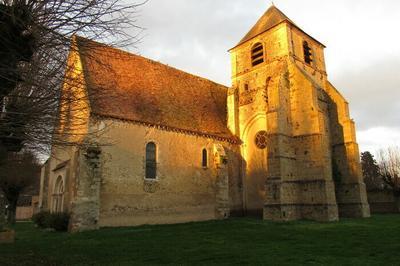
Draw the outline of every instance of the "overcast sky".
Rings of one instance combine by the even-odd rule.
[[[319,0],[274,0],[275,5],[305,31],[327,46],[325,53],[329,79],[342,93],[350,103],[350,111],[357,124],[357,133],[361,151],[369,150],[373,152],[381,147],[389,145],[400,145],[400,36],[398,28],[400,24],[400,0],[337,0],[333,1]],[[144,56],[209,79],[230,86],[230,59],[227,50],[235,45],[247,32],[270,6],[272,1],[262,0],[151,0],[140,9],[137,24],[147,29],[142,34],[143,39],[135,51]]]

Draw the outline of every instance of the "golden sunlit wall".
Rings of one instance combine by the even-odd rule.
[[[81,143],[88,133],[88,125],[90,110],[89,99],[87,93],[83,70],[82,64],[75,44],[73,45],[68,59],[68,63],[60,100],[60,116],[56,138],[58,137],[64,141],[72,143]]]

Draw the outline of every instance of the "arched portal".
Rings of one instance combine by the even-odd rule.
[[[64,198],[64,182],[62,176],[58,176],[54,187],[53,194],[53,206],[52,211],[56,213],[58,213],[63,212]]]
[[[265,114],[258,114],[248,120],[242,132],[242,138],[244,142],[243,149],[243,156],[246,163],[246,168],[244,182],[244,194],[245,208],[247,213],[261,216],[265,200],[266,192],[265,186],[267,175],[267,157],[268,153],[267,140],[267,123]]]

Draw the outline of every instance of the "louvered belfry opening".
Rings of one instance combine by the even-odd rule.
[[[264,62],[264,52],[263,45],[260,43],[256,43],[252,48],[251,52],[252,66],[255,66],[260,64]]]
[[[311,64],[313,62],[312,55],[312,50],[307,41],[304,41],[303,44],[304,56],[304,60],[307,64]]]

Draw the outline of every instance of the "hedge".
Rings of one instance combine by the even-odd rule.
[[[32,217],[33,222],[39,227],[42,228],[52,228],[56,230],[57,231],[67,231],[68,229],[69,220],[70,216],[68,213],[57,213],[43,212],[39,212]]]

